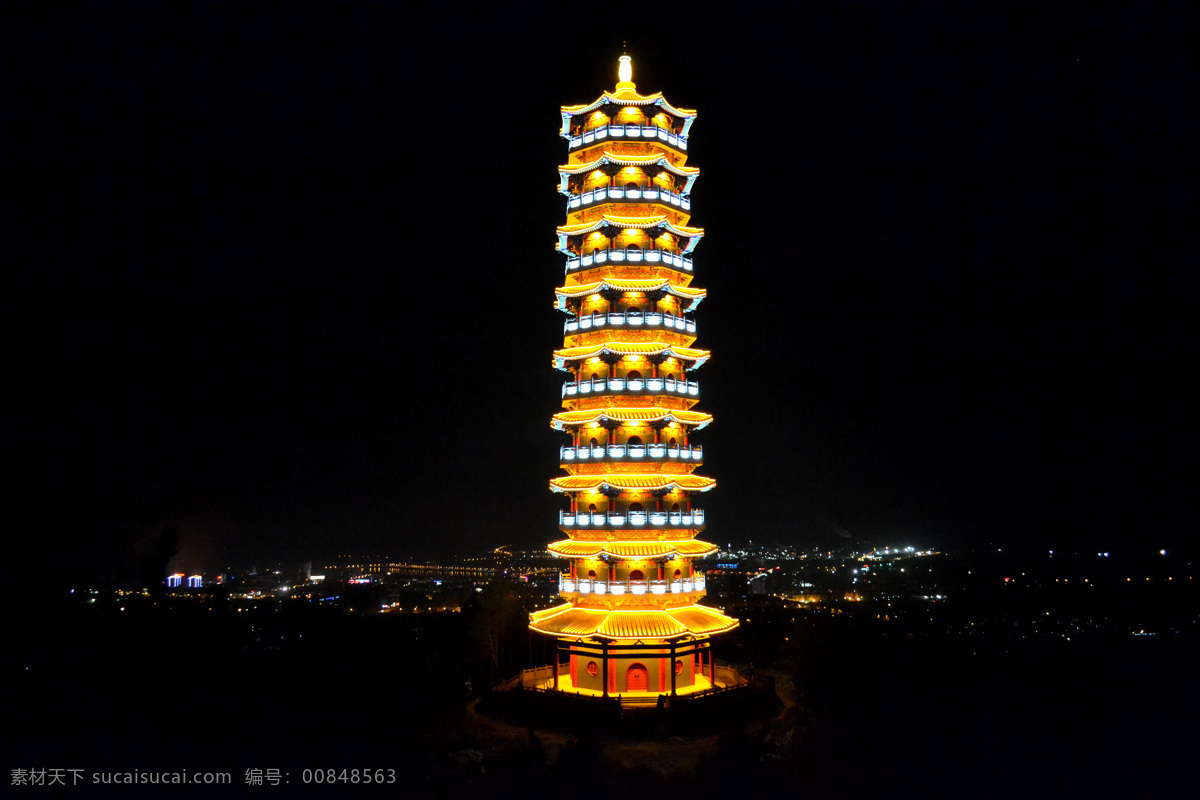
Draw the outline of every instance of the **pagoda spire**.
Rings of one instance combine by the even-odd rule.
[[[616,85],[616,89],[618,93],[625,90],[636,92],[636,86],[632,80],[632,72],[631,57],[627,55],[622,55],[619,59],[618,75],[619,80]]]

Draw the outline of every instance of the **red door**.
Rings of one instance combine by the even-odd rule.
[[[648,686],[648,671],[646,667],[640,664],[635,663],[628,668],[627,673],[627,691],[646,691]]]

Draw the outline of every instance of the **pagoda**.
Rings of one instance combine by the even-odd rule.
[[[700,390],[691,373],[707,361],[710,352],[692,347],[698,332],[692,314],[707,292],[692,286],[693,251],[705,232],[688,224],[697,169],[686,165],[689,131],[697,112],[672,106],[661,94],[641,95],[631,80],[631,58],[621,56],[617,87],[590,104],[563,107],[561,135],[568,141],[568,163],[559,168],[559,190],[567,199],[566,224],[558,228],[558,249],[566,259],[564,285],[556,290],[555,307],[566,314],[563,348],[553,352],[553,366],[567,374],[562,389],[563,411],[552,417],[552,428],[570,435],[570,444],[560,448],[560,465],[567,475],[551,480],[551,489],[563,495],[568,507],[560,511],[559,526],[566,538],[549,544],[549,552],[570,562],[558,579],[562,603],[531,615],[530,628],[559,639],[553,674],[553,689],[600,696],[699,692],[717,685],[710,636],[736,628],[737,621],[698,602],[705,594],[705,574],[695,569],[695,560],[716,553],[716,546],[696,538],[705,528],[704,510],[693,501],[716,483],[695,473],[704,453],[690,435],[711,423],[711,415],[695,410]]]

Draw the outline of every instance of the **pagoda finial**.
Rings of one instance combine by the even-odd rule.
[[[636,85],[631,81],[632,75],[631,57],[627,55],[622,55],[619,60],[619,67],[618,71],[619,77],[619,81],[616,86],[617,91],[626,89],[631,90],[636,90]]]

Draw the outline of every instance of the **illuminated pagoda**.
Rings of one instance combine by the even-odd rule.
[[[552,490],[563,495],[569,507],[560,512],[560,528],[567,538],[549,545],[550,552],[570,561],[560,578],[561,604],[531,614],[530,628],[559,638],[552,688],[600,696],[697,692],[716,685],[710,636],[736,628],[737,621],[697,602],[705,595],[705,576],[694,568],[694,560],[716,553],[716,546],[695,538],[704,528],[704,511],[693,501],[716,483],[693,472],[702,462],[702,450],[690,436],[710,423],[711,415],[694,410],[700,391],[690,374],[710,357],[708,351],[691,347],[698,333],[692,313],[707,293],[692,286],[693,250],[705,232],[689,225],[692,186],[699,171],[686,165],[688,134],[697,112],[673,107],[660,94],[640,95],[631,79],[630,57],[621,56],[617,87],[590,104],[562,107],[562,136],[568,140],[569,163],[559,168],[560,192],[567,197],[567,223],[558,228],[558,250],[566,257],[565,284],[556,290],[556,308],[566,313],[563,348],[553,353],[554,366],[568,374],[562,390],[564,411],[553,416],[552,427],[570,435],[571,443],[560,448],[560,464],[567,475],[550,481]]]

